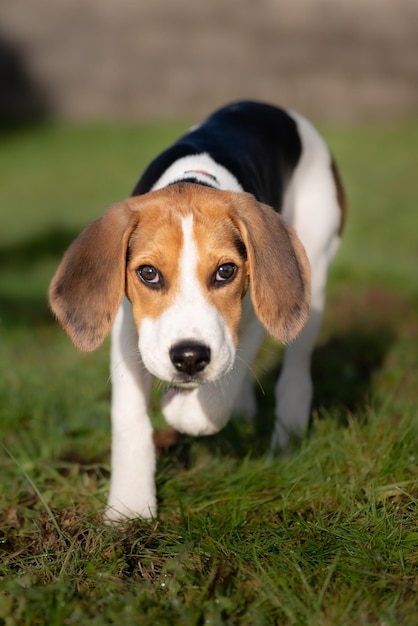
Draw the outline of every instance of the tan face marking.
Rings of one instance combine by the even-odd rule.
[[[179,183],[111,206],[102,217],[95,221],[82,232],[66,253],[51,284],[50,299],[52,308],[76,345],[83,350],[90,351],[98,347],[110,330],[125,290],[131,302],[138,333],[140,352],[144,355],[157,353],[156,360],[167,361],[167,353],[176,342],[198,342],[211,349],[211,361],[205,372],[206,382],[224,374],[233,366],[242,299],[251,276],[252,288],[251,299],[258,319],[273,337],[282,342],[291,341],[304,325],[308,314],[310,297],[310,266],[303,247],[296,235],[271,208],[261,204],[248,194],[213,190],[197,185]],[[155,285],[148,272],[145,283],[138,276],[138,271],[144,266],[158,278]],[[233,277],[224,268],[217,275],[217,270],[225,263],[237,270]]]
[[[129,241],[126,286],[127,294],[132,304],[134,320],[138,331],[138,345],[146,368],[160,379],[179,384],[184,380],[183,374],[177,371],[170,357],[172,349],[184,342],[202,345],[208,348],[211,360],[200,376],[196,376],[196,384],[215,380],[224,375],[232,368],[238,339],[238,327],[241,315],[241,301],[248,285],[246,253],[239,232],[233,221],[229,193],[224,198],[221,191],[212,196],[206,189],[190,185],[178,190],[167,189],[163,192],[156,192],[155,203],[140,207],[137,224],[133,230]],[[137,273],[144,266],[151,271],[151,281],[145,281]],[[229,277],[228,269],[233,268]]]
[[[144,318],[155,320],[168,308],[172,305],[181,287],[179,283],[181,271],[179,266],[183,243],[182,220],[188,214],[193,213],[193,235],[199,257],[196,276],[201,289],[209,304],[217,308],[227,324],[235,344],[237,343],[237,331],[241,314],[241,301],[248,287],[247,262],[245,258],[239,231],[230,217],[231,210],[228,204],[220,199],[211,203],[206,200],[200,207],[199,196],[192,202],[186,194],[173,197],[173,204],[150,205],[142,208],[137,228],[133,232],[129,243],[126,288],[128,297],[132,303],[135,322],[138,330]],[[161,278],[161,287],[153,288],[142,283],[136,271],[143,266],[151,266],[157,269]],[[233,263],[238,268],[233,280],[226,284],[215,283],[213,279],[218,268],[225,263]]]
[[[180,216],[173,211],[157,206],[146,207],[141,211],[139,223],[129,242],[126,287],[127,294],[132,304],[134,317],[137,327],[139,329],[143,318],[157,319],[171,304],[179,287],[179,262],[183,239]],[[161,277],[161,287],[152,288],[142,283],[136,271],[143,266],[150,266],[157,269]]]
[[[241,316],[242,300],[248,287],[248,272],[245,248],[241,239],[240,233],[230,217],[228,207],[218,203],[211,206],[206,206],[204,212],[197,211],[194,216],[194,235],[198,252],[198,258],[197,277],[210,304],[216,307],[226,322],[234,342],[237,346],[238,338],[237,332]],[[214,279],[218,268],[227,264],[233,264],[237,269],[232,281],[219,282]]]

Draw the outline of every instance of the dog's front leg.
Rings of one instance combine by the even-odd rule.
[[[130,303],[125,298],[115,319],[112,334],[111,366],[112,386],[112,431],[111,480],[106,517],[110,520],[118,520],[137,517],[150,518],[157,514],[155,482],[155,453],[152,428],[148,415],[148,401],[151,377],[142,362],[137,346],[138,340],[137,331],[133,321]]]
[[[318,332],[321,320],[320,312],[312,311],[308,322],[296,340],[286,348],[284,356],[281,375],[275,387],[276,405],[276,420],[271,445],[271,452],[277,451],[289,452],[291,448],[290,442],[292,437],[302,438],[306,433],[306,429],[309,421],[313,389],[310,369],[311,363],[311,355]]]

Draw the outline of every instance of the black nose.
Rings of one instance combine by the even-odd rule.
[[[190,341],[185,341],[175,345],[170,349],[169,353],[171,361],[176,369],[180,372],[191,376],[204,370],[210,361],[210,348],[206,345]]]

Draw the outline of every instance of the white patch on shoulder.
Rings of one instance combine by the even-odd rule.
[[[172,163],[154,185],[151,190],[157,190],[165,187],[175,182],[192,176],[202,183],[208,183],[215,187],[225,191],[231,191],[240,192],[244,190],[234,175],[233,175],[224,167],[213,160],[209,154],[205,153],[188,155]],[[204,172],[206,172],[211,176],[209,178]]]
[[[200,383],[212,382],[219,379],[232,369],[235,358],[235,347],[228,326],[217,308],[210,304],[205,296],[206,286],[202,285],[197,277],[198,252],[193,233],[193,215],[189,214],[182,219],[183,242],[179,266],[180,270],[179,291],[172,305],[157,319],[144,318],[139,329],[139,349],[145,366],[155,376],[162,380],[173,383],[179,382],[178,373],[170,359],[170,349],[182,341],[190,341],[203,344],[210,348],[211,361],[200,375]]]
[[[296,122],[302,144],[302,153],[285,193],[282,214],[285,220],[294,227],[305,248],[312,268],[325,254],[326,261],[330,261],[338,246],[339,240],[338,232],[341,218],[331,166],[331,154],[325,142],[313,125],[302,116],[292,111],[287,111]]]

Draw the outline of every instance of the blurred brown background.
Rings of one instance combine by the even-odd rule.
[[[244,97],[252,97],[290,106],[316,118],[340,121],[367,119],[379,120],[414,114],[418,111],[418,0],[61,0],[0,0],[0,117],[3,122],[51,115],[65,119],[112,118],[197,118],[229,100]]]

